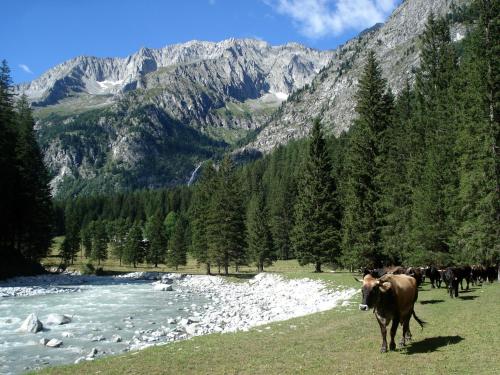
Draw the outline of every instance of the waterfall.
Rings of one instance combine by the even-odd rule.
[[[191,186],[196,176],[197,172],[201,166],[202,164],[203,163],[199,163],[195,168],[192,173],[190,177],[188,182],[188,186]]]

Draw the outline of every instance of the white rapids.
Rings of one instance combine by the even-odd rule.
[[[116,277],[107,277],[64,275],[54,275],[11,279],[0,283],[0,313],[0,374],[15,374],[52,365],[63,364],[90,360],[103,355],[119,353],[188,338],[193,336],[217,332],[231,332],[329,309],[346,304],[357,291],[343,287],[327,288],[323,282],[306,279],[289,280],[277,275],[263,273],[246,282],[234,283],[217,276],[192,276],[180,277],[174,274],[163,275],[156,273],[134,273]],[[35,313],[44,326],[43,331],[36,333],[22,333],[17,330],[30,313]],[[59,325],[47,325],[49,314],[63,314],[71,318],[70,323]],[[57,347],[43,346],[50,340],[56,343],[63,342]]]

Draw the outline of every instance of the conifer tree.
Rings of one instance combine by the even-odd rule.
[[[268,222],[268,215],[262,186],[260,185],[250,201],[247,217],[247,239],[249,258],[256,264],[258,272],[264,272],[264,266],[268,266],[272,264],[272,244],[271,235]]]
[[[203,167],[201,177],[194,187],[194,191],[189,213],[192,234],[191,239],[191,252],[198,262],[206,265],[206,272],[209,276],[211,272],[211,262],[208,250],[208,236],[207,232],[208,228],[209,212],[211,205],[212,194],[215,189],[214,185],[216,173],[212,163],[208,163]]]
[[[383,166],[378,177],[378,181],[380,188],[379,211],[382,217],[381,222],[381,230],[382,254],[385,262],[389,264],[403,264],[412,249],[410,238],[410,224],[412,206],[411,195],[411,187],[408,181],[408,173],[407,168],[412,152],[412,143],[415,139],[411,125],[414,114],[415,98],[408,81],[406,85],[400,94],[395,104],[393,120],[389,122],[384,135],[382,147],[381,163]]]
[[[167,265],[173,267],[178,271],[178,266],[187,264],[187,222],[181,215],[176,221],[172,234],[168,242],[168,248],[166,260]]]
[[[22,95],[16,104],[16,122],[18,133],[15,151],[17,160],[18,176],[14,183],[16,190],[16,218],[15,222],[16,230],[16,240],[15,247],[25,258],[36,262],[46,255],[51,244],[52,234],[52,205],[48,175],[34,132],[34,121],[31,109],[26,96]]]
[[[63,261],[73,264],[77,254],[80,249],[80,244],[81,240],[80,235],[80,229],[78,221],[73,209],[69,206],[65,213],[65,238],[62,245]]]
[[[212,194],[211,204],[209,210],[207,225],[207,235],[209,256],[211,263],[223,268],[226,276],[229,272],[228,268],[230,264],[240,265],[245,263],[246,259],[245,248],[246,250],[245,239],[244,211],[237,178],[234,169],[234,164],[229,156],[225,156],[218,171],[215,182],[215,189]]]
[[[295,207],[295,222],[292,240],[295,253],[300,264],[304,265],[312,263],[315,267],[315,272],[322,272],[321,264],[338,262],[340,253],[340,229],[341,213],[337,195],[336,183],[333,176],[332,166],[319,120],[315,119],[313,126],[308,155],[304,168],[302,177],[299,181],[298,195]]]
[[[121,266],[126,243],[128,228],[129,227],[124,219],[118,219],[113,222],[112,227],[110,231],[111,235],[110,236],[110,241],[112,248],[113,255],[119,260],[119,265]]]
[[[157,213],[150,217],[146,224],[145,229],[145,235],[149,242],[149,250],[146,255],[146,260],[150,263],[154,264],[155,267],[157,267],[159,263],[163,263],[165,259],[165,255],[167,251],[167,246],[168,244],[166,232],[164,226],[162,222],[161,213],[158,211]]]
[[[88,224],[82,229],[81,234],[81,238],[82,244],[84,251],[84,255],[86,258],[90,258],[92,253],[92,242],[94,227],[94,222],[91,222]]]
[[[0,169],[2,172],[2,178],[0,178],[0,228],[0,253],[3,259],[0,266],[0,277],[6,277],[15,274],[15,264],[20,261],[21,255],[15,248],[14,243],[15,239],[16,207],[16,184],[12,183],[18,179],[17,172],[17,160],[15,154],[15,146],[17,142],[17,135],[15,131],[15,115],[13,107],[13,103],[12,84],[10,76],[10,70],[5,60],[3,60],[0,69]]]
[[[291,234],[293,226],[294,205],[295,197],[295,183],[291,175],[285,175],[280,179],[275,177],[277,186],[276,186],[273,199],[270,203],[270,229],[272,233],[272,242],[277,259],[287,260],[293,258],[293,252],[291,238]]]
[[[345,188],[343,230],[343,256],[345,265],[350,267],[361,266],[380,266],[382,262],[381,238],[382,216],[380,202],[380,182],[381,164],[383,152],[382,141],[391,119],[392,113],[392,107],[391,96],[386,94],[386,83],[382,76],[380,67],[372,50],[368,56],[358,87],[356,111],[358,116],[350,131],[348,155],[346,157],[346,171],[347,179]]]
[[[91,257],[93,260],[97,260],[99,266],[102,261],[106,260],[108,256],[107,252],[107,248],[108,240],[105,226],[103,222],[97,222],[94,229],[92,239],[92,250]]]
[[[452,95],[452,87],[457,70],[455,53],[450,39],[448,22],[443,19],[437,19],[431,14],[421,38],[421,67],[417,74],[416,89],[417,107],[416,122],[421,135],[423,148],[413,155],[413,179],[412,198],[413,202],[412,217],[412,238],[415,252],[412,259],[414,263],[427,261],[425,253],[449,253],[454,229],[453,219],[455,215],[456,205],[455,199],[457,183],[456,172],[457,166],[453,151],[457,135],[454,109],[455,101]]]
[[[174,211],[170,211],[167,215],[164,221],[165,232],[167,241],[170,239],[174,230],[178,216],[176,212]]]
[[[137,264],[142,262],[143,258],[142,249],[143,234],[140,225],[136,223],[133,225],[128,233],[123,255],[123,261],[128,264],[132,264],[135,269]]]

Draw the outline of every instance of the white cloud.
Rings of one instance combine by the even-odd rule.
[[[348,30],[361,30],[374,25],[379,22],[383,22],[390,13],[398,4],[399,0],[262,0],[269,5],[279,13],[285,15],[290,16],[303,35],[314,39],[323,37],[329,35],[338,35]]]
[[[24,64],[19,64],[19,67],[24,71],[27,73],[32,74],[34,74],[28,66]]]

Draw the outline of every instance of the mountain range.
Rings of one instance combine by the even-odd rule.
[[[357,82],[368,50],[374,50],[380,60],[384,76],[395,93],[412,80],[418,65],[418,38],[430,13],[447,16],[467,0],[405,0],[385,23],[375,25],[333,51],[320,51],[294,43],[276,46],[255,39],[230,39],[219,42],[192,41],[156,49],[143,48],[133,55],[123,58],[76,57],[49,70],[34,81],[16,86],[16,92],[26,94],[35,109],[36,127],[46,164],[52,176],[51,186],[54,194],[61,197],[142,188],[152,188],[186,183],[199,163],[210,158],[216,158],[229,150],[254,153],[268,152],[290,140],[307,136],[314,117],[320,117],[328,130],[336,134],[348,129],[355,115],[354,102]],[[456,22],[452,28],[452,36],[459,40],[467,31]]]

